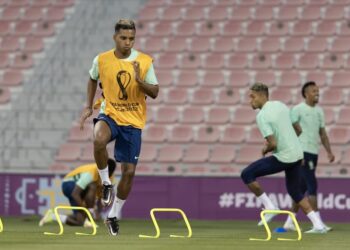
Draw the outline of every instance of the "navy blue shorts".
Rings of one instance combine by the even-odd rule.
[[[289,194],[296,203],[298,203],[302,200],[304,196],[301,189],[300,184],[300,171],[299,169],[301,165],[301,160],[291,163],[285,163],[281,162],[274,156],[269,156],[256,161],[251,164],[242,171],[241,177],[245,184],[249,184],[255,181],[257,177],[269,175],[284,171],[285,173],[285,177],[287,190]]]
[[[131,163],[137,166],[138,159],[140,154],[141,146],[141,138],[142,130],[131,126],[119,126],[113,119],[108,116],[103,114],[99,114],[99,116],[93,120],[95,125],[99,120],[105,121],[108,125],[111,131],[111,137],[110,141],[115,140],[114,155],[116,161],[123,163]]]
[[[318,155],[305,152],[304,153],[304,164],[301,168],[301,174],[302,178],[301,185],[303,193],[306,193],[307,190],[308,195],[316,196],[317,195],[317,191],[318,183],[317,185],[316,173],[315,175],[318,159]]]
[[[76,206],[78,205],[75,201],[72,196],[72,193],[75,187],[76,183],[73,181],[66,181],[62,182],[62,190],[63,194],[67,197],[71,206]],[[77,210],[73,210],[74,213]]]

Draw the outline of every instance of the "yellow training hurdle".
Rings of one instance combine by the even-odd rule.
[[[0,233],[3,232],[4,226],[3,228],[3,224],[1,218],[0,219]]]
[[[297,233],[298,237],[296,239],[284,238],[277,238],[277,240],[286,241],[300,241],[302,238],[302,234],[298,223],[295,216],[292,212],[284,210],[263,210],[260,214],[260,216],[263,222],[267,235],[267,236],[265,239],[261,239],[251,238],[248,240],[257,241],[267,241],[271,240],[272,236],[271,235],[271,231],[266,220],[264,215],[267,214],[286,214],[290,216],[291,217],[296,228]]]
[[[93,219],[89,210],[84,207],[72,206],[56,206],[54,210],[55,215],[58,223],[59,225],[60,231],[57,233],[48,232],[44,232],[45,235],[62,235],[64,231],[64,228],[61,220],[59,216],[58,211],[59,209],[68,210],[83,210],[87,215],[92,225],[92,229],[93,229],[92,233],[87,233],[75,232],[76,235],[96,235],[97,230],[96,227],[95,221]]]
[[[179,235],[170,235],[170,237],[174,237],[181,238],[188,237],[188,238],[192,237],[192,230],[189,222],[186,215],[183,211],[183,210],[175,208],[152,208],[150,212],[150,216],[151,216],[154,226],[156,230],[156,235],[152,236],[148,235],[144,235],[140,234],[139,237],[142,238],[159,238],[160,234],[160,229],[154,214],[156,212],[177,212],[181,214],[184,220],[188,230],[188,232],[187,236]]]

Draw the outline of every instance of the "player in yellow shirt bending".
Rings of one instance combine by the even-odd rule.
[[[146,96],[153,98],[157,97],[159,89],[151,57],[134,49],[133,48],[136,32],[135,23],[131,20],[119,20],[115,26],[115,31],[113,37],[115,44],[115,49],[104,52],[95,57],[92,67],[89,72],[91,77],[88,82],[87,99],[86,105],[82,113],[80,121],[81,129],[83,129],[84,122],[88,117],[92,115],[93,101],[97,86],[97,81],[100,80],[102,86],[104,99],[101,104],[100,113],[98,117],[94,119],[94,156],[103,185],[102,201],[105,206],[111,206],[106,220],[106,224],[111,235],[118,235],[119,231],[119,227],[118,220],[121,209],[131,190],[133,179],[141,148],[141,130],[144,128],[146,120]],[[108,173],[107,162],[108,156],[106,148],[107,144],[115,139],[115,145],[114,156],[117,162],[121,162],[121,169],[122,173],[120,181],[117,188],[116,198],[114,199],[113,187],[108,177]]]

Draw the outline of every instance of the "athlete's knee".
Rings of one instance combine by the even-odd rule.
[[[102,134],[97,133],[94,138],[93,141],[95,151],[96,150],[100,150],[106,148],[107,144],[108,144],[108,140],[104,137],[106,136],[100,135]]]
[[[122,172],[123,178],[127,179],[128,180],[132,180],[135,175],[135,167],[133,165],[127,164],[123,164],[122,168]]]
[[[250,168],[245,168],[241,173],[241,178],[245,184],[248,184],[256,180],[254,173],[253,172],[248,169]]]
[[[299,187],[301,186],[293,185],[288,185],[287,183],[287,191],[288,193],[291,197],[294,202],[298,204],[304,197],[304,195],[301,188]]]

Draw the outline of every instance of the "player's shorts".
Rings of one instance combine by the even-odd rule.
[[[287,163],[281,162],[274,156],[269,156],[256,161],[251,164],[242,171],[241,177],[245,184],[249,184],[255,181],[257,177],[260,177],[270,175],[284,171],[285,173],[285,177],[287,190],[292,199],[297,203],[302,200],[304,196],[301,189],[300,184],[300,171],[299,169],[301,164],[301,160],[291,163]]]
[[[71,206],[78,206],[78,205],[74,199],[72,195],[74,189],[76,185],[77,184],[73,181],[63,181],[62,184],[62,190],[63,194],[67,197]],[[82,199],[86,195],[88,188],[82,192]],[[73,213],[75,214],[79,211],[77,210],[73,210]]]
[[[113,119],[108,116],[103,114],[99,114],[99,116],[93,120],[95,125],[99,120],[105,121],[108,125],[111,131],[111,137],[110,141],[115,140],[114,155],[116,161],[123,163],[131,163],[136,165],[138,161],[141,149],[141,140],[142,130],[131,126],[119,126]]]
[[[305,152],[304,153],[304,164],[301,168],[301,173],[302,179],[301,183],[303,194],[307,191],[308,195],[313,195],[314,197],[317,193],[317,184],[316,173],[315,175],[318,159],[318,155]]]

